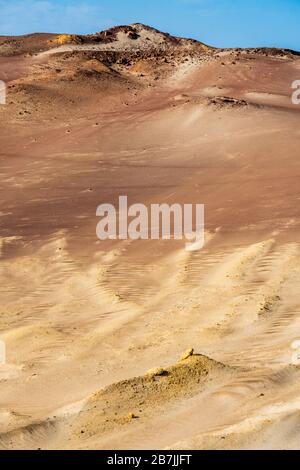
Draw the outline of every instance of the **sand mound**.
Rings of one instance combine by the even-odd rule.
[[[82,436],[84,440],[89,437],[101,435],[115,427],[125,425],[128,421],[128,416],[134,416],[138,419],[143,419],[156,413],[158,408],[164,408],[170,405],[173,401],[183,397],[191,396],[200,390],[205,384],[207,380],[215,377],[219,378],[221,373],[226,373],[227,367],[202,355],[195,355],[182,362],[161,371],[157,369],[151,374],[147,372],[146,376],[120,382],[109,387],[93,395],[76,420],[72,424],[72,432],[73,438],[77,439]]]

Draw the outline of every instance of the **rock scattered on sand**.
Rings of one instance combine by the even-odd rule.
[[[152,377],[162,376],[166,374],[166,370],[162,368],[154,368],[150,370],[149,370],[146,375],[149,377],[154,378]]]
[[[194,355],[194,350],[195,349],[191,348],[187,350],[182,356],[180,360],[181,361],[183,361]]]

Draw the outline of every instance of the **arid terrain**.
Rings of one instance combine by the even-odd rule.
[[[300,339],[300,107],[291,103],[291,83],[300,78],[300,53],[275,49],[216,49],[196,41],[176,38],[139,23],[87,36],[38,34],[21,37],[0,37],[0,79],[7,83],[7,104],[0,106],[1,205],[0,210],[0,339],[6,343],[7,361],[0,368],[0,449],[300,449],[300,368],[295,363],[293,342]],[[96,236],[96,208],[101,203],[117,204],[119,195],[128,195],[130,203],[205,203],[206,244],[201,251],[186,252],[184,241],[99,241]],[[194,354],[182,360],[183,353],[193,347]]]

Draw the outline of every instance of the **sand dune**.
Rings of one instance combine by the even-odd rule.
[[[299,146],[299,108],[291,104],[291,83],[299,77],[299,54],[284,50],[218,50],[194,41],[174,38],[142,25],[134,25],[86,37],[43,35],[0,39],[0,78],[8,83],[8,105],[0,106],[1,136],[0,278],[1,284],[0,339],[6,342],[7,364],[0,366],[0,446],[4,449],[109,449],[180,448],[190,449],[299,448],[299,367],[294,365],[293,341],[300,339]],[[206,207],[206,241],[203,250],[186,252],[184,241],[99,241],[96,237],[96,207],[105,201],[116,204],[121,194],[127,194],[131,203],[203,203]],[[188,348],[194,348],[195,354],[184,361],[179,359]],[[146,373],[153,368],[161,369],[158,375]]]

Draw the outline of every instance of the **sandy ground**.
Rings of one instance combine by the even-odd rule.
[[[165,449],[283,449],[300,447],[300,368],[294,365],[292,343],[300,337],[300,279],[299,108],[291,103],[291,83],[299,77],[300,57],[286,52],[208,50],[205,54],[177,53],[176,46],[166,63],[164,55],[139,57],[139,49],[131,63],[102,60],[92,54],[122,50],[122,35],[115,47],[70,44],[48,49],[37,44],[32,55],[4,52],[0,58],[0,78],[8,83],[8,104],[0,108],[1,133],[0,280],[1,299],[0,338],[7,346],[7,364],[0,366],[0,447],[4,449]],[[128,195],[130,203],[204,203],[206,207],[206,244],[202,251],[186,252],[182,241],[144,241],[100,242],[96,237],[96,207],[103,202],[117,203],[119,195]],[[180,362],[182,352],[194,347],[195,355]],[[152,31],[151,41],[157,48],[162,38]],[[161,366],[160,375],[147,375],[147,370]],[[126,37],[125,57],[131,51]],[[143,46],[148,33],[142,33]]]

